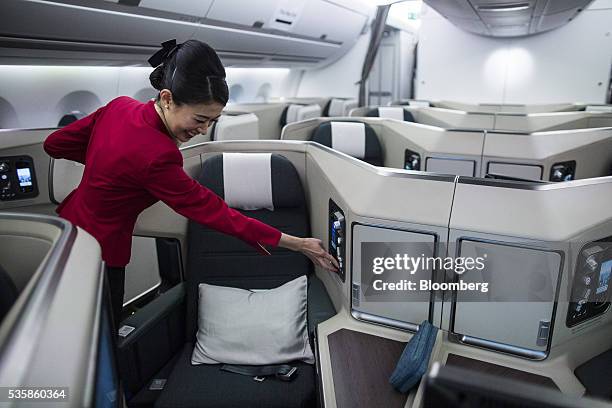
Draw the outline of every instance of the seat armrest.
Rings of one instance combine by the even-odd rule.
[[[157,325],[169,315],[178,309],[184,307],[185,295],[185,284],[181,283],[168,290],[120,323],[120,327],[127,325],[136,328],[126,338],[119,338],[118,345],[119,349],[127,347],[138,340],[144,334]]]
[[[136,328],[125,337],[119,337],[117,342],[119,369],[128,400],[146,385],[148,381],[166,365],[183,346],[185,337],[184,323],[185,319],[185,284],[180,284],[165,292],[122,322],[120,327],[127,325]]]
[[[307,314],[309,334],[312,338],[315,334],[315,330],[318,324],[336,315],[336,311],[322,281],[313,274],[309,277],[308,294],[308,305]]]

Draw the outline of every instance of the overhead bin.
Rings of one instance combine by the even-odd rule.
[[[232,0],[212,1],[209,2],[209,9],[206,15],[208,19],[232,23],[241,25],[254,27],[261,26],[266,26],[269,22],[278,6],[279,0],[261,0],[257,1],[257,7],[248,7],[248,3],[246,3],[242,0]]]
[[[255,7],[245,6],[245,2],[240,0],[218,0],[213,2],[206,16],[207,19],[249,27],[272,29],[291,33],[313,39],[318,39],[340,44],[347,42],[352,42],[361,31],[367,21],[367,14],[355,8],[355,4],[350,7],[340,6],[324,0],[283,2],[278,0],[268,0],[258,1]],[[342,24],[336,23],[342,20]]]
[[[139,7],[188,15],[196,17],[205,17],[211,6],[214,0],[200,0],[196,1],[190,0],[174,0],[171,2],[164,0],[140,0]]]
[[[89,60],[99,64],[110,61],[116,64],[146,64],[146,59],[164,41],[175,37],[179,43],[192,38],[207,42],[220,53],[221,58],[227,65],[258,66],[283,66],[318,67],[332,62],[344,54],[358,39],[374,8],[358,3],[346,8],[322,0],[305,2],[302,7],[297,7],[294,18],[286,29],[278,25],[275,17],[286,3],[276,0],[246,3],[236,0],[195,2],[187,0],[169,3],[158,0],[142,0],[137,7],[109,1],[89,2],[55,2],[44,0],[6,0],[0,19],[0,47],[3,51],[0,63],[36,63],[37,58],[45,64],[58,60],[70,64],[82,64]],[[80,24],[68,24],[76,20]]]
[[[67,49],[79,51],[87,50],[105,52],[104,44],[116,46],[140,46],[159,47],[160,43],[174,37],[179,42],[183,42],[191,38],[197,26],[194,21],[180,21],[162,17],[161,13],[150,12],[147,16],[134,14],[142,9],[103,2],[96,8],[47,1],[7,0],[3,2],[0,30],[0,35],[5,36],[3,42],[18,38],[33,41],[23,46],[27,46],[37,40],[45,40],[46,46],[52,49]],[[52,44],[56,41],[65,41],[68,43]],[[121,52],[130,53],[129,48],[125,48]],[[76,20],[79,24],[69,23]]]
[[[305,63],[317,63],[331,56],[341,48],[339,44],[319,41],[303,38],[292,38],[284,35],[252,31],[246,31],[234,28],[209,25],[200,25],[192,38],[208,43],[219,52],[221,57],[227,57],[226,52],[232,52],[234,58],[240,57],[242,53],[253,56],[262,56],[262,62],[275,60],[281,63],[288,63],[294,60]]]
[[[352,41],[357,37],[364,27],[367,21],[367,17],[363,14],[358,13],[323,0],[308,1],[305,6],[299,19],[295,22],[295,26],[292,31],[293,33],[321,39],[340,44]]]
[[[348,44],[353,45],[367,21],[367,15],[363,10],[357,11],[336,5],[323,0],[309,1],[284,2],[277,0],[266,0],[260,4],[246,6],[239,0],[221,1],[217,0],[212,5],[206,17],[211,22],[215,21],[236,24],[242,27],[269,29],[269,33],[249,31],[250,36],[232,41],[231,52],[251,52],[256,49],[258,53],[269,55],[269,64],[283,65],[292,61],[310,64],[315,64],[333,56]],[[204,25],[196,32],[196,38],[209,42],[215,47],[215,33]],[[287,41],[287,35],[293,35],[293,41]],[[221,38],[218,43],[227,42],[227,38]],[[224,47],[218,46],[219,51],[224,51]],[[238,35],[233,29],[230,35]],[[230,32],[226,32],[222,35],[227,36]],[[340,20],[344,24],[336,24]]]

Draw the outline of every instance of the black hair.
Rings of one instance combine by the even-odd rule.
[[[227,104],[229,97],[229,90],[225,79],[226,75],[225,70],[215,50],[207,44],[197,40],[189,40],[177,47],[162,63],[154,69],[149,78],[152,86],[159,91],[163,89],[168,89],[172,92],[173,100],[177,105],[206,103],[217,102],[223,105]],[[159,93],[156,99],[159,100]]]

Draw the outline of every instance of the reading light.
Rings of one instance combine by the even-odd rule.
[[[417,153],[407,149],[405,151],[405,162],[404,169],[407,170],[411,170],[420,171],[421,167],[420,162],[421,164],[421,159],[420,154]]]
[[[555,182],[570,181],[574,180],[575,175],[576,161],[567,161],[565,162],[555,163],[551,168],[550,177],[550,181]]]
[[[372,5],[377,6],[384,6],[393,4],[398,3],[404,2],[406,0],[367,0],[366,2]]]
[[[513,3],[515,4],[497,5],[482,5],[478,6],[478,10],[488,12],[503,12],[520,11],[529,9],[530,7],[528,3]]]

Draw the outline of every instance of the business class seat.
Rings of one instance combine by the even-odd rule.
[[[11,278],[5,270],[0,265],[0,324],[8,313],[18,296],[18,291]]]
[[[411,122],[417,122],[411,112],[406,110],[402,107],[379,107],[369,110],[366,114],[367,117],[379,117],[389,119],[393,119],[406,121]]]
[[[352,121],[328,121],[320,124],[312,133],[310,140],[332,148],[376,166],[383,166],[383,161],[382,148],[375,132],[368,124],[362,122]]]
[[[70,113],[63,115],[59,122],[57,127],[60,128],[68,125],[76,121],[85,117],[86,116],[83,112],[79,111],[71,111]]]
[[[259,139],[259,125],[257,116],[252,113],[224,113],[214,125],[211,131],[211,141],[242,140],[254,140]]]
[[[290,363],[298,368],[298,376],[291,383],[269,378],[262,382],[254,381],[252,377],[220,371],[220,365],[191,365],[191,356],[197,328],[198,284],[205,283],[249,289],[270,289],[281,285],[299,276],[308,275],[308,324],[311,343],[316,324],[334,315],[335,311],[321,281],[312,274],[312,266],[309,260],[301,254],[280,248],[272,248],[270,256],[262,256],[251,247],[238,239],[212,230],[191,221],[188,228],[187,303],[186,338],[188,342],[184,346],[161,394],[154,405],[158,408],[252,407],[281,408],[316,406],[315,366],[300,362]],[[268,156],[270,165],[271,195],[274,209],[239,210],[245,214],[275,227],[289,234],[305,237],[311,235],[305,197],[299,177],[293,165],[283,156],[273,154]],[[214,156],[204,162],[202,172],[197,180],[225,199],[230,187],[226,183],[240,183],[234,171],[224,177],[224,159],[229,160],[227,154]],[[241,169],[246,175],[250,170],[246,164]]]
[[[352,109],[357,107],[358,103],[356,99],[344,98],[331,98],[323,111],[323,115],[321,116],[328,117],[348,116],[348,112]]]
[[[309,119],[316,118],[322,116],[322,111],[321,107],[317,104],[306,105],[300,104],[289,104],[283,111],[280,121],[281,126],[284,126],[290,123],[296,122]]]

